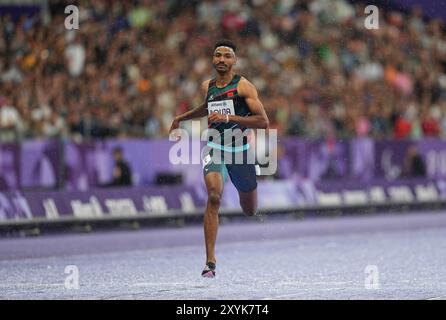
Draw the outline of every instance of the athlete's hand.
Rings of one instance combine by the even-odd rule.
[[[215,113],[211,113],[208,117],[208,120],[211,122],[226,122],[226,115],[222,115],[216,112]]]
[[[169,136],[172,136],[177,142],[180,138],[180,136],[178,132],[175,132],[176,129],[179,129],[180,123],[180,121],[176,117],[173,121],[169,131]]]

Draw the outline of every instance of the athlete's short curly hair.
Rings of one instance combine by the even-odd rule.
[[[237,49],[236,45],[230,40],[226,39],[222,39],[218,41],[217,41],[214,47],[214,52],[216,48],[222,46],[228,47],[232,49],[233,49],[234,53],[236,53],[236,49]]]

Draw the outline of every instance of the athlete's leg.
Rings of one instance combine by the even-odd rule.
[[[206,249],[206,262],[216,262],[215,253],[215,246],[218,228],[219,221],[218,214],[220,208],[223,189],[223,178],[221,172],[210,172],[205,175],[205,182],[208,194],[207,207],[204,216],[204,230]]]
[[[257,186],[255,164],[232,164],[226,166],[231,180],[238,191],[239,197],[240,205],[244,213],[248,216],[254,216],[257,212]]]
[[[239,195],[240,205],[244,213],[248,216],[252,216],[256,214],[257,212],[257,189],[254,189],[254,190],[250,192],[246,192],[238,191]]]

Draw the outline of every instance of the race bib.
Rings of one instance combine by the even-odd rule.
[[[216,112],[222,115],[235,115],[234,105],[233,100],[222,100],[224,101],[220,101],[208,102],[208,114],[214,113]]]

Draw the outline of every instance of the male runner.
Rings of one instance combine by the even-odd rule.
[[[263,106],[259,99],[255,86],[243,77],[234,73],[233,67],[236,63],[236,47],[234,43],[228,40],[220,40],[214,45],[213,65],[217,73],[216,78],[204,81],[200,87],[206,99],[204,104],[176,117],[172,124],[170,131],[179,128],[179,122],[208,115],[209,128],[218,130],[221,139],[210,138],[207,145],[210,150],[204,159],[204,165],[203,172],[208,195],[207,205],[204,217],[204,231],[206,247],[206,264],[201,276],[211,278],[215,277],[216,262],[215,251],[215,246],[219,221],[218,214],[220,208],[224,182],[227,174],[238,191],[242,210],[248,217],[257,213],[257,194],[256,169],[254,163],[246,163],[247,154],[249,149],[249,144],[246,134],[239,135],[239,141],[225,141],[224,137],[233,130],[238,129],[238,132],[243,132],[249,128],[268,128],[269,122]],[[235,154],[242,151],[244,162],[240,164],[235,163],[233,156],[231,164],[223,162],[215,161],[214,153],[221,155],[221,159],[227,159],[227,154]]]

